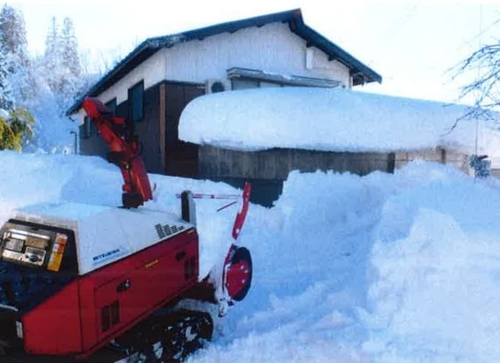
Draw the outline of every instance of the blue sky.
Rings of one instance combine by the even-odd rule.
[[[449,102],[456,102],[460,83],[451,81],[450,69],[482,44],[493,41],[495,34],[500,34],[500,25],[494,22],[500,18],[500,1],[409,1],[403,0],[395,1],[355,0],[346,1],[302,0],[256,0],[248,2],[215,0],[201,1],[161,2],[157,0],[99,0],[57,0],[20,0],[7,2],[22,11],[27,24],[29,46],[32,53],[42,53],[48,28],[53,15],[61,21],[66,15],[73,20],[81,50],[86,51],[90,62],[109,62],[113,59],[123,57],[136,45],[148,37],[168,34],[222,22],[300,7],[306,23],[382,75],[384,79],[382,84],[370,85],[360,88],[366,91]]]

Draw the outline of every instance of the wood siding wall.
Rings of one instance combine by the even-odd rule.
[[[205,87],[201,84],[195,84],[176,82],[165,82],[165,118],[166,122],[165,133],[165,163],[164,172],[168,175],[187,177],[194,178],[198,177],[198,145],[179,140],[179,135],[178,131],[180,115],[187,104],[192,100],[197,97],[205,94]]]
[[[423,160],[440,163],[452,166],[468,174],[471,174],[471,169],[469,165],[469,155],[462,153],[455,152],[440,148],[435,149],[431,149],[409,152],[399,152],[395,154],[395,168],[397,169],[414,160]]]
[[[163,173],[163,166],[161,163],[160,136],[159,117],[160,113],[159,104],[159,85],[154,86],[144,90],[144,120],[136,123],[136,130],[139,136],[139,140],[142,146],[142,154],[147,171],[151,173]]]
[[[348,172],[360,175],[365,175],[374,171],[391,172],[414,160],[424,160],[436,162],[453,166],[470,174],[467,155],[442,149],[434,149],[415,152],[383,153],[352,153],[311,151],[294,149],[277,149],[255,152],[246,152],[221,149],[206,145],[199,148],[199,165],[200,177],[217,181],[222,181],[243,189],[244,181],[252,182],[252,190],[251,201],[267,207],[272,207],[274,201],[278,199],[282,191],[283,183],[287,178],[290,171],[295,170],[310,172],[332,170],[338,172]]]
[[[84,125],[79,125],[80,145],[79,149],[81,154],[86,155],[92,155],[105,157],[109,149],[107,144],[103,140],[97,133],[97,130],[92,123],[90,136],[88,138],[83,136],[85,134],[84,129]]]
[[[394,155],[390,153],[346,153],[311,151],[295,149],[277,149],[255,152],[246,152],[222,149],[206,145],[200,147],[199,162],[200,177],[215,178],[241,178],[275,180],[286,180],[290,171],[299,170],[306,172],[313,172],[317,170],[332,170],[340,172],[349,172],[361,175],[365,175],[375,170],[390,172],[394,171]]]

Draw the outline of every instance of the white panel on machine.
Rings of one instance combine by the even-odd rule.
[[[57,204],[42,204],[26,207],[17,212],[16,218],[22,220],[75,230],[76,246],[80,275],[84,274],[148,247],[160,241],[177,235],[193,227],[173,214],[160,211],[149,210],[145,208],[139,209],[126,209],[113,207],[97,206],[73,203],[61,203]]]

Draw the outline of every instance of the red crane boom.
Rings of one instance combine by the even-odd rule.
[[[107,156],[107,160],[115,164],[120,168],[124,182],[122,198],[122,203],[125,208],[136,208],[145,202],[152,199],[152,190],[143,160],[140,154],[138,138],[134,131],[132,126],[123,118],[113,116],[111,111],[97,98],[87,97],[83,103],[83,107],[89,117],[97,128],[103,140],[108,144],[110,151]]]

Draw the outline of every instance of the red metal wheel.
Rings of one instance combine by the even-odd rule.
[[[236,301],[240,301],[244,299],[250,289],[252,280],[252,259],[249,250],[243,247],[235,247],[235,251],[230,260],[226,269],[225,285],[229,296]]]

